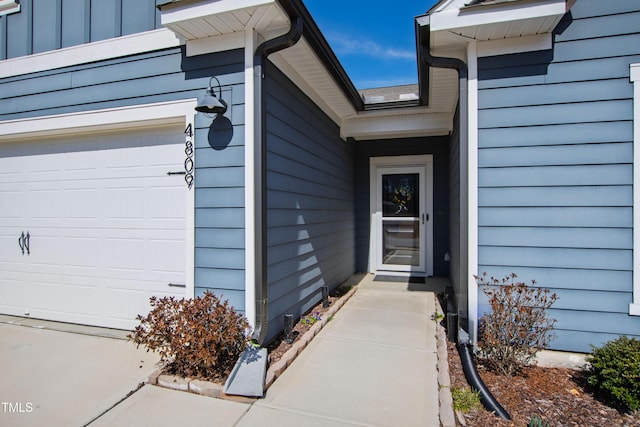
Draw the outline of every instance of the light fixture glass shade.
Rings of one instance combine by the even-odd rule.
[[[202,96],[198,100],[195,110],[199,112],[215,114],[224,114],[227,109],[227,105],[225,101],[216,97],[214,93],[212,88],[208,88]]]

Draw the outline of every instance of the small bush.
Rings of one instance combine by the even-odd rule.
[[[549,422],[544,420],[540,415],[534,415],[531,419],[529,423],[529,427],[552,427],[550,423]]]
[[[207,378],[217,380],[225,380],[248,343],[248,323],[244,317],[229,306],[227,301],[222,302],[212,293],[207,291],[202,297],[178,300],[173,297],[150,298],[152,309],[146,317],[138,315],[139,324],[128,337],[138,346],[143,345],[149,350],[159,353],[161,360],[167,367],[170,373],[183,376]]]
[[[607,343],[600,348],[594,348],[587,360],[591,365],[587,374],[587,383],[593,387],[596,394],[610,405],[626,412],[640,410],[640,340],[624,336]]]
[[[464,388],[454,388],[451,390],[453,402],[453,406],[456,411],[460,411],[464,413],[481,408],[480,393],[481,392],[472,390],[467,387]]]
[[[548,289],[531,286],[515,281],[517,276],[513,273],[500,281],[492,277],[487,281],[485,272],[481,277],[476,277],[478,284],[484,286],[483,292],[488,296],[491,311],[484,314],[480,320],[480,350],[479,357],[483,363],[488,368],[505,375],[514,375],[521,371],[534,358],[537,351],[546,347],[554,336],[552,332],[555,320],[547,317],[547,311],[558,298],[556,294],[551,294]],[[536,285],[534,280],[531,285]]]
[[[319,312],[315,312],[311,314],[306,316],[304,316],[301,320],[301,324],[312,325],[316,323],[316,322],[321,320],[321,317]]]

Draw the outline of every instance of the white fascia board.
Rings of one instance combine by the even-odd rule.
[[[393,138],[423,136],[447,135],[451,130],[452,114],[439,112],[441,113],[433,113],[406,115],[385,116],[373,115],[366,116],[364,112],[358,117],[343,120],[341,126],[341,137],[344,139],[351,137],[357,140]]]
[[[169,4],[162,8],[161,19],[162,25],[169,25],[200,18],[237,10],[262,6],[267,5],[274,4],[276,0],[218,0],[220,1],[206,2],[195,4],[183,3]]]
[[[237,32],[200,39],[186,40],[186,54],[188,57],[210,53],[220,52],[242,48],[244,47],[245,37],[243,32]]]
[[[528,52],[544,50],[548,50],[552,48],[552,35],[550,34],[541,34],[528,36],[486,41],[481,41],[477,43],[477,56],[480,57],[503,55],[515,53]]]
[[[0,0],[0,16],[18,12],[20,11],[20,4],[15,0]]]
[[[0,140],[12,140],[29,139],[66,134],[100,132],[113,129],[130,129],[138,127],[147,127],[152,125],[183,124],[186,117],[192,117],[197,103],[197,98],[183,100],[97,110],[70,113],[66,114],[19,119],[0,122]]]
[[[481,9],[480,7],[469,10],[461,10],[453,8],[433,13],[430,18],[430,23],[431,31],[453,30],[454,29],[478,26],[489,25],[497,23],[519,21],[531,18],[535,18],[551,16],[563,16],[567,11],[567,5],[564,0],[552,0],[534,4],[527,3],[523,4],[516,3],[509,5],[503,5],[499,8],[491,8]]]
[[[174,33],[167,29],[160,29],[89,43],[70,47],[11,59],[0,61],[0,78],[15,76],[104,60],[179,46],[180,42]]]

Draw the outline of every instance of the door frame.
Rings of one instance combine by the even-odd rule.
[[[369,273],[383,273],[389,275],[412,276],[433,276],[433,159],[433,155],[416,155],[414,156],[396,156],[370,157],[370,188],[369,192],[370,198],[370,235],[369,258]],[[426,220],[424,226],[423,242],[424,248],[424,270],[414,270],[404,271],[384,269],[379,249],[382,244],[378,226],[381,222],[382,214],[378,208],[378,168],[390,168],[410,167],[425,167],[425,185],[420,196],[424,198],[425,206],[424,205]]]

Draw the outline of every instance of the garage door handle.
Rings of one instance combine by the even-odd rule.
[[[168,173],[167,171],[167,175],[171,176],[174,175],[186,175],[186,171],[182,171],[174,172],[169,171]]]
[[[169,283],[168,285],[169,287],[173,287],[186,288],[186,285],[185,284],[181,284]]]
[[[30,250],[29,246],[30,238],[30,234],[28,231],[26,235],[25,234],[23,230],[18,240],[19,241],[19,245],[21,249],[23,256],[26,248],[26,250],[28,255],[30,255]]]

